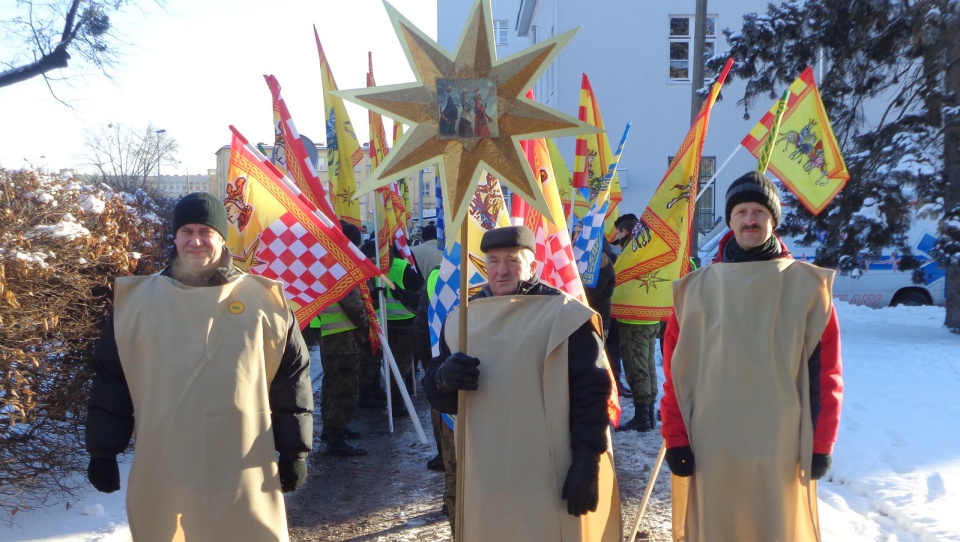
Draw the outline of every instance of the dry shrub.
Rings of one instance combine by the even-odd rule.
[[[61,179],[28,171],[8,171],[0,168],[0,371],[0,523],[12,523],[17,512],[67,502],[84,479],[76,474],[85,470],[87,458],[83,450],[82,428],[92,371],[88,361],[110,304],[113,278],[117,276],[154,273],[159,267],[167,234],[162,225],[169,208],[158,208],[155,199],[143,193],[135,196],[114,192],[107,186],[90,186],[77,179]]]

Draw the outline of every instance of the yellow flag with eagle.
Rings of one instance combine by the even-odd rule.
[[[700,111],[633,232],[633,237],[615,263],[616,285],[611,302],[611,318],[645,321],[664,321],[672,314],[673,304],[671,283],[689,272],[690,233],[695,211],[701,156],[712,107],[733,62],[730,58],[713,86]]]
[[[352,124],[348,116],[342,99],[330,93],[338,89],[327,58],[323,50],[315,26],[314,30],[320,63],[324,108],[326,115],[327,159],[329,180],[332,186],[333,206],[337,217],[360,228],[361,222],[358,202],[353,199],[356,189],[354,169],[363,159],[363,152]]]

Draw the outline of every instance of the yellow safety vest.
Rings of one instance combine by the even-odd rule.
[[[410,311],[398,300],[392,294],[392,290],[386,289],[386,299],[387,321],[401,321],[415,318],[415,314]],[[405,271],[409,264],[406,260],[398,258],[393,258],[388,274],[388,278],[395,284],[397,288],[403,288],[403,279]]]
[[[326,336],[355,329],[358,328],[350,319],[338,301],[330,305],[317,317],[310,322],[309,327],[321,329],[321,336]]]

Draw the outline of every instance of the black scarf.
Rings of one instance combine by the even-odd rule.
[[[746,262],[755,261],[766,261],[781,257],[782,252],[780,243],[776,236],[772,235],[762,245],[749,249],[745,250],[737,243],[735,238],[730,239],[725,245],[722,256],[722,261],[728,263]]]

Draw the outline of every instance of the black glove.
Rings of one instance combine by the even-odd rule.
[[[567,500],[567,510],[570,515],[579,516],[596,510],[599,502],[599,464],[600,454],[589,449],[586,445],[580,444],[573,451],[572,461],[567,474],[562,491],[561,498]]]
[[[91,457],[87,471],[88,478],[91,483],[98,491],[106,493],[111,493],[120,489],[120,477],[118,463],[115,455],[112,457]]]
[[[278,463],[278,467],[281,484],[281,491],[284,493],[293,492],[300,488],[307,476],[307,466],[305,458],[294,458],[290,459],[281,457]]]
[[[811,474],[811,478],[814,480],[819,480],[830,470],[832,463],[832,459],[830,454],[821,454],[815,453],[812,455]]]
[[[480,360],[462,353],[458,352],[448,357],[437,369],[435,378],[438,386],[442,391],[465,390],[478,390],[478,385]]]
[[[667,448],[665,456],[666,461],[671,472],[675,475],[681,477],[688,477],[693,474],[695,465],[693,452],[690,446],[680,446],[680,447]]]
[[[387,288],[386,288],[382,286],[379,286],[375,287],[370,290],[373,297],[377,297],[380,292],[386,292]]]

